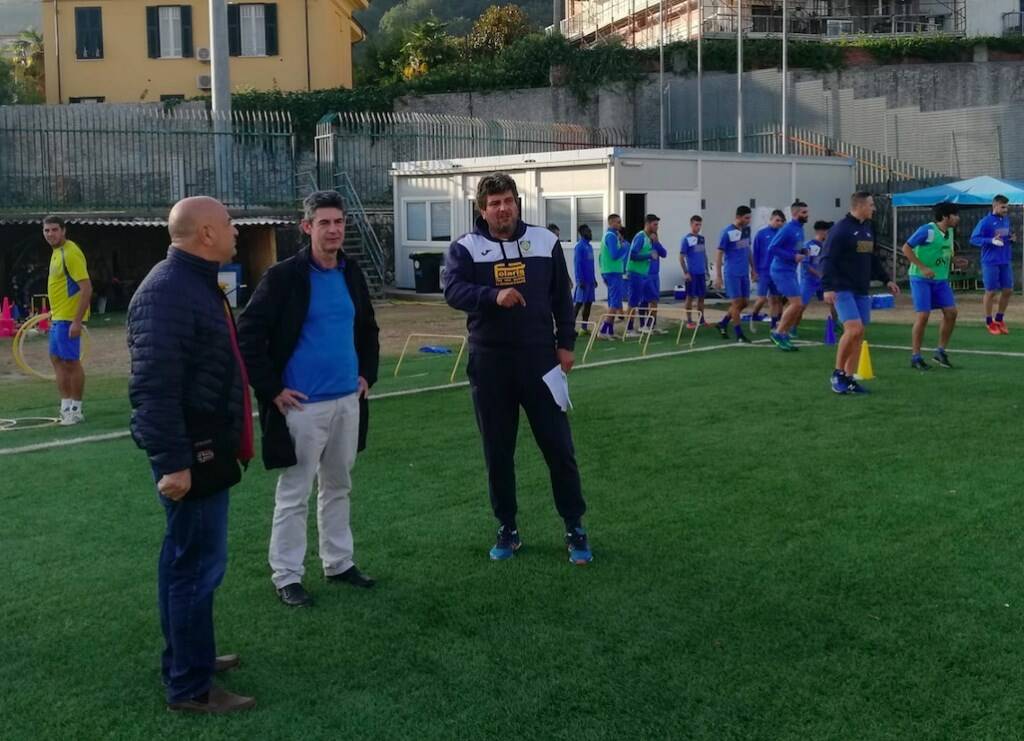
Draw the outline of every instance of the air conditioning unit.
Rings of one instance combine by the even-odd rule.
[[[197,80],[196,83],[198,88],[202,90],[210,90],[212,87],[212,76],[207,74],[202,74],[197,76]]]
[[[211,50],[207,47],[198,47],[196,50],[196,59],[201,62],[211,62]]]

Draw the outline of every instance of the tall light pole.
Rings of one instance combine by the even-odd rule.
[[[743,73],[742,22],[742,0],[735,0],[736,4],[737,48],[737,153],[743,153],[743,101],[742,78]]]
[[[211,55],[212,89],[212,107],[214,123],[214,139],[215,165],[218,197],[227,204],[233,199],[233,182],[231,140],[231,101],[229,63],[229,39],[226,0],[209,0],[209,15]]]
[[[666,147],[666,122],[665,99],[665,64],[664,53],[665,33],[664,0],[659,0],[659,81],[660,115],[659,129],[660,137],[660,147],[663,151]]]
[[[782,100],[781,123],[781,154],[788,154],[788,128],[787,124],[788,106],[788,11],[787,0],[782,0]]]
[[[704,0],[698,0],[698,22],[697,51],[697,151],[703,151],[703,67],[702,48],[704,23],[703,14],[703,4]]]

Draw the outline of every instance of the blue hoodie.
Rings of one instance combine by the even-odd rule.
[[[871,220],[862,222],[848,213],[844,218],[836,223],[830,230],[821,254],[822,274],[821,286],[824,291],[851,292],[857,295],[868,295],[872,278],[888,283],[891,279],[881,259],[875,252],[876,238]]]
[[[592,246],[589,240],[581,238],[574,248],[574,275],[577,286],[596,286],[595,264],[593,250]]]
[[[982,251],[981,260],[981,265],[997,265],[1010,264],[1013,243],[1009,236],[1013,230],[1009,218],[991,213],[977,224],[971,236],[970,242],[973,246],[980,247]],[[998,237],[1003,245],[993,244],[993,237]]]
[[[804,233],[804,224],[797,219],[793,219],[782,227],[772,240],[769,247],[772,258],[771,269],[781,272],[795,272],[797,266],[796,255],[802,252],[805,240]]]

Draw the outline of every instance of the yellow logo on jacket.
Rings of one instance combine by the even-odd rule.
[[[496,263],[494,267],[495,285],[498,287],[506,287],[526,284],[526,277],[525,264],[522,262],[511,262],[509,263]]]
[[[862,253],[870,253],[874,251],[874,242],[865,240],[858,240],[856,244],[857,244],[857,252]]]

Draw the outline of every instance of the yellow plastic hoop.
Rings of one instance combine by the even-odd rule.
[[[56,377],[52,374],[45,374],[32,367],[25,361],[23,351],[24,342],[28,332],[36,328],[39,323],[50,317],[50,313],[36,314],[27,320],[19,329],[12,342],[12,351],[15,363],[25,374],[46,381],[53,381]],[[81,361],[84,361],[87,356],[90,343],[88,329],[83,324]]]
[[[12,424],[0,425],[0,433],[4,432],[36,429],[56,426],[60,420],[57,418],[32,416],[13,419],[8,419],[0,420],[0,424],[5,422]],[[25,425],[21,424],[24,421],[34,421],[34,423]]]

